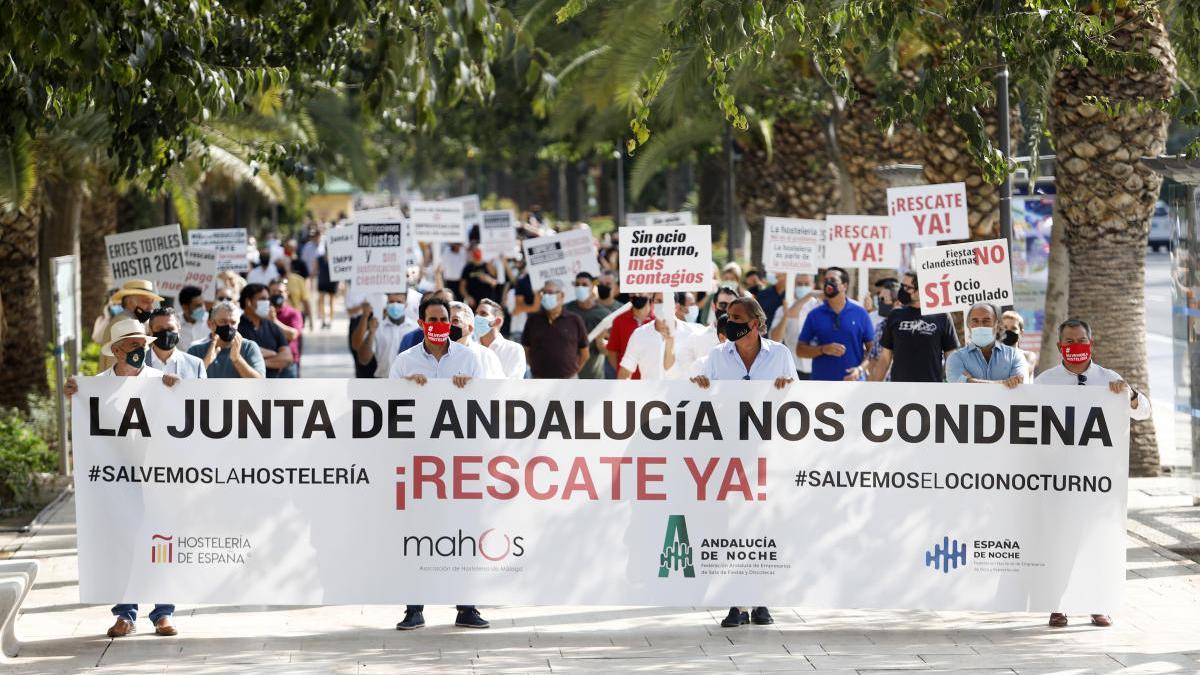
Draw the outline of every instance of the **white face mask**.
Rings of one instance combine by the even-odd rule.
[[[696,305],[692,305],[687,308],[685,318],[687,322],[692,323],[696,322],[698,318],[699,312],[699,307]]]
[[[652,306],[652,311],[656,318],[665,318],[665,305],[662,303],[654,303]]]
[[[577,302],[585,302],[590,297],[591,291],[591,286],[575,286],[575,298]]]
[[[802,299],[806,297],[811,294],[813,290],[811,286],[796,286],[794,291],[796,299]]]

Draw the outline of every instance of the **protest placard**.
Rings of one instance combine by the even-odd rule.
[[[230,271],[241,273],[246,272],[249,266],[247,257],[248,247],[248,236],[246,228],[229,228],[225,229],[207,229],[189,230],[188,235],[188,245],[209,249],[217,251],[217,272]]]
[[[332,228],[327,232],[325,237],[326,251],[330,280],[335,282],[348,281],[352,279],[357,248],[357,223],[351,223],[346,225]]]
[[[886,216],[842,215],[828,215],[826,219],[826,236],[822,266],[837,266],[849,268],[897,268],[901,261],[901,246],[894,238],[891,226],[891,218]]]
[[[600,272],[593,238],[589,230],[570,230],[554,235],[523,240],[523,250],[532,287],[537,292],[550,279],[556,279],[564,289],[569,290],[579,272],[587,272],[595,277],[599,276]]]
[[[466,241],[466,230],[464,218],[464,204],[460,201],[414,201],[409,204],[413,235],[417,242],[440,242],[461,243]]]
[[[174,224],[105,236],[105,244],[114,285],[118,287],[131,279],[144,279],[152,281],[157,289],[165,286],[178,289],[185,277],[185,265],[181,232],[179,224]]]
[[[477,227],[481,225],[481,216],[482,210],[478,194],[471,194],[462,196],[454,197],[449,201],[455,201],[461,203],[463,208],[463,219],[464,227],[468,236],[472,228]]]
[[[818,271],[826,224],[821,220],[773,217],[769,216],[764,219],[763,268],[768,271],[802,274],[814,274]]]
[[[350,279],[354,290],[369,293],[383,293],[404,292],[407,288],[407,271],[406,260],[408,253],[404,239],[404,218],[398,208],[390,212],[374,213],[355,217],[356,228],[352,275]]]
[[[890,188],[887,191],[888,212],[891,220],[895,240],[902,243],[920,242],[927,243],[949,240],[960,240],[970,238],[966,187],[964,182]]]
[[[516,219],[511,210],[496,210],[482,212],[480,232],[480,247],[485,260],[491,260],[504,255],[510,255],[517,247]]]
[[[654,292],[711,291],[713,282],[713,268],[711,248],[711,227],[706,225],[692,226],[646,226],[623,226],[619,242],[619,280],[621,291],[629,293]]]
[[[1012,305],[1013,288],[1007,239],[997,239],[921,248],[915,249],[913,268],[917,275],[922,311],[927,314],[965,311],[978,302],[988,302],[998,306]]]
[[[157,286],[157,291],[162,295],[177,298],[183,287],[192,286],[202,289],[202,298],[207,301],[213,301],[215,289],[214,281],[217,273],[217,267],[219,252],[209,248],[189,245],[183,247],[185,273],[180,283],[176,284],[165,282]]]
[[[1119,608],[1125,576],[1129,403],[1101,387],[1027,386],[1015,390],[966,384],[912,383],[894,387],[838,382],[775,389],[772,382],[724,381],[703,390],[686,381],[525,380],[520,383],[475,378],[462,389],[447,380],[315,380],[185,379],[168,388],[155,378],[82,377],[72,406],[80,602],[92,604],[154,598],[227,605],[436,604],[728,606],[750,601],[816,608],[1108,613]]]
[[[626,215],[625,227],[636,226],[690,226],[694,224],[692,212],[646,212],[644,213],[631,213]]]

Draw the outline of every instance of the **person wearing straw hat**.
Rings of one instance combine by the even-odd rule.
[[[142,323],[132,318],[115,321],[112,326],[110,339],[101,346],[101,353],[114,359],[114,365],[96,375],[106,377],[160,377],[166,386],[173,386],[181,378],[146,365],[149,349],[155,338],[148,335]],[[111,611],[117,620],[107,632],[109,638],[124,637],[134,632],[138,605],[127,603],[114,605]],[[148,617],[154,625],[156,634],[162,636],[172,636],[178,633],[171,620],[175,608],[173,604],[157,603]],[[78,392],[78,385],[74,377],[67,380],[63,390],[69,398]]]
[[[94,335],[93,340],[103,345],[109,342],[115,325],[123,320],[135,320],[142,324],[147,321],[156,303],[162,302],[164,298],[155,293],[153,282],[148,280],[135,279],[126,282],[111,298],[110,303],[121,306],[122,312],[111,319],[99,335]],[[102,354],[99,366],[101,370],[107,370],[115,364],[115,358]]]

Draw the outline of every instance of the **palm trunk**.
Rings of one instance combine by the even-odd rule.
[[[106,175],[96,176],[91,183],[90,192],[84,201],[80,224],[81,322],[84,327],[90,327],[93,319],[105,310],[112,284],[111,272],[107,260],[104,237],[117,232],[117,222],[118,194]]]
[[[83,192],[81,181],[68,179],[45,179],[40,182],[38,188],[43,199],[40,215],[39,270],[41,287],[46,290],[41,296],[41,313],[44,335],[53,336],[54,313],[52,309],[53,284],[50,260],[54,257],[72,255],[79,259],[80,221]]]
[[[27,210],[0,213],[0,288],[10,290],[5,295],[5,318],[8,329],[4,331],[3,359],[0,363],[0,407],[16,407],[26,411],[29,394],[48,394],[48,384],[44,358],[44,351],[47,341],[42,329],[38,266],[38,213],[35,206]]]
[[[1112,117],[1086,102],[1086,96],[1106,96],[1123,103],[1166,100],[1172,95],[1176,77],[1176,60],[1158,12],[1121,21],[1112,39],[1117,50],[1145,50],[1162,65],[1152,70],[1105,74],[1091,68],[1069,67],[1058,73],[1054,86],[1051,128],[1056,140],[1058,197],[1056,227],[1064,227],[1070,258],[1068,315],[1091,322],[1095,338],[1094,357],[1099,364],[1115,370],[1136,389],[1148,394],[1144,299],[1144,258],[1150,222],[1162,179],[1138,161],[1140,157],[1159,155],[1164,149],[1170,115],[1165,112],[1132,105]],[[1159,455],[1152,421],[1132,423],[1130,445],[1130,473],[1135,476],[1153,476],[1159,472]]]

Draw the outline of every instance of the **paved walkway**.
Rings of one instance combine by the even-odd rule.
[[[646,673],[807,672],[882,673],[900,669],[963,673],[1200,673],[1200,566],[1163,547],[1200,551],[1200,508],[1194,507],[1186,485],[1175,479],[1135,480],[1130,491],[1126,602],[1112,629],[1094,629],[1080,616],[1069,629],[1048,629],[1045,615],[899,611],[819,611],[800,608],[775,608],[775,626],[722,629],[717,625],[725,608],[568,607],[484,607],[493,627],[486,631],[454,630],[452,607],[432,607],[425,613],[431,627],[409,634],[393,630],[404,608],[391,606],[287,607],[239,606],[179,606],[175,619],[181,635],[170,639],[153,636],[148,620],[139,621],[142,634],[114,641],[103,636],[112,619],[106,606],[79,605],[74,503],[69,497],[54,505],[31,533],[0,539],[0,557],[38,558],[44,566],[17,626],[24,643],[18,658],[0,663],[0,674],[105,673],[479,673]],[[305,376],[344,375],[349,366],[343,321],[332,330],[308,336]]]

